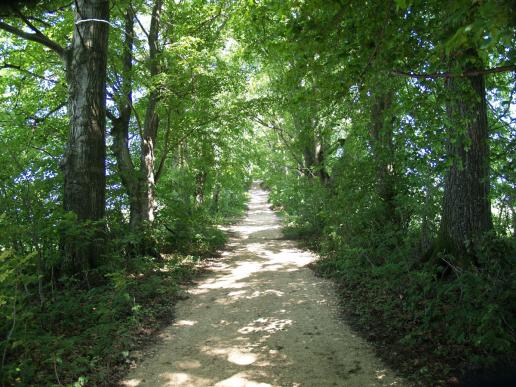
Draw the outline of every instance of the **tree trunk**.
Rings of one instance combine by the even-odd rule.
[[[129,3],[125,16],[124,37],[124,45],[122,57],[122,83],[121,87],[122,95],[118,104],[119,116],[117,117],[111,116],[113,144],[111,148],[117,160],[117,166],[121,180],[129,198],[130,208],[130,230],[137,231],[140,227],[143,221],[141,213],[140,193],[140,181],[138,173],[135,168],[129,149],[129,126],[131,117],[132,105],[132,69],[133,55],[134,33],[134,16],[131,3]]]
[[[488,131],[486,101],[485,83],[483,75],[463,77],[451,77],[446,80],[446,87],[449,98],[447,105],[447,113],[450,123],[447,148],[448,152],[447,158],[450,165],[444,183],[444,196],[440,229],[440,237],[441,247],[455,254],[466,256],[468,246],[492,228],[492,218],[489,197],[489,162]]]
[[[155,178],[154,174],[155,154],[155,147],[159,122],[159,117],[157,113],[157,104],[160,97],[159,90],[153,89],[150,93],[146,111],[143,133],[143,137],[141,140],[141,175],[144,180],[141,187],[141,213],[144,221],[154,222],[155,200]],[[162,0],[156,0],[153,7],[151,18],[151,23],[148,37],[149,51],[149,70],[151,78],[157,76],[161,71],[158,54],[159,54],[158,43],[160,23],[160,19],[162,4]]]
[[[197,206],[201,206],[204,202],[204,195],[205,185],[207,174],[205,171],[200,171],[196,174],[195,179],[195,198],[196,204]]]
[[[304,145],[303,152],[303,157],[304,163],[303,168],[305,171],[305,175],[309,177],[313,177],[313,168],[316,162],[315,147],[313,143],[307,143]]]
[[[395,184],[393,131],[393,118],[390,110],[392,105],[393,95],[391,90],[386,92],[380,92],[375,97],[371,111],[372,116],[371,143],[375,165],[376,173],[376,189],[379,197],[384,207],[384,211],[385,219],[391,221],[396,220],[396,210],[395,197],[396,193]]]
[[[132,94],[132,80],[131,75],[133,55],[134,31],[134,17],[131,6],[129,4],[125,20],[125,37],[123,57],[122,92],[122,100],[119,104],[120,115],[116,117],[110,115],[112,122],[113,145],[112,149],[117,159],[117,166],[124,186],[128,194],[130,206],[130,229],[135,232],[141,231],[145,222],[153,222],[155,205],[155,174],[154,170],[155,162],[155,146],[159,124],[159,118],[156,111],[159,98],[159,90],[151,90],[146,110],[141,141],[140,170],[135,169],[128,146],[128,133],[131,114]],[[154,4],[148,40],[149,48],[149,70],[152,77],[158,75],[160,71],[158,53],[159,18],[161,10],[162,0],[157,0]]]
[[[79,221],[94,221],[103,219],[105,208],[105,138],[107,49],[109,25],[102,20],[109,20],[109,2],[105,0],[76,0],[75,25],[71,46],[67,54],[66,68],[69,92],[68,110],[71,128],[62,166],[64,173],[64,209],[75,213]],[[95,266],[101,252],[100,244],[95,240],[103,230],[99,229],[86,240],[81,241],[76,237],[64,240],[65,260],[65,270],[70,273],[76,273]]]
[[[305,118],[300,117],[299,113],[293,113],[293,121],[296,131],[299,135],[300,146],[303,153],[302,165],[299,166],[304,176],[311,178],[315,177],[314,168],[317,164],[316,159],[316,148],[315,137],[313,131],[313,125]]]
[[[325,163],[326,163],[325,156],[325,149],[322,137],[320,138],[315,147],[315,158],[317,167],[317,171],[321,184],[325,185],[330,181],[330,177],[326,170]]]
[[[159,124],[159,119],[156,112],[157,94],[152,91],[149,99],[149,103],[147,107],[143,137],[141,140],[141,174],[142,180],[140,196],[141,200],[143,221],[154,222],[155,198],[155,181],[154,174],[155,154],[154,149],[157,135],[157,131]]]
[[[214,186],[214,188],[212,196],[212,208],[213,212],[217,213],[219,211],[219,207],[220,195],[222,186],[221,186],[220,182],[217,181]]]

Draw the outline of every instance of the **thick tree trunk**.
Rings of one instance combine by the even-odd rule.
[[[309,177],[313,177],[313,168],[316,162],[315,147],[313,143],[314,142],[309,142],[307,141],[304,146],[303,151],[303,159],[304,163],[303,168],[305,171],[305,175]]]
[[[396,219],[396,210],[395,197],[396,193],[395,184],[394,157],[393,130],[393,118],[390,112],[393,98],[393,93],[390,91],[386,92],[381,92],[374,97],[372,109],[371,145],[375,162],[376,174],[376,187],[378,195],[383,204],[384,208],[385,219],[392,221]]]
[[[486,232],[492,229],[492,217],[489,196],[489,164],[488,131],[486,101],[485,83],[483,75],[464,77],[450,77],[446,82],[449,99],[447,105],[447,112],[450,123],[448,143],[448,161],[450,166],[445,179],[444,196],[440,229],[440,238],[441,246],[453,253],[460,255],[467,255],[467,247]]]
[[[108,33],[109,26],[106,22],[109,18],[109,2],[105,0],[76,0],[75,23],[72,42],[66,61],[67,78],[69,89],[69,99],[68,108],[71,128],[62,166],[64,173],[64,209],[76,214],[79,221],[95,221],[103,218],[105,209],[105,155],[106,77]],[[74,237],[64,241],[65,258],[65,270],[71,273],[76,273],[94,266],[101,252],[100,244],[91,237],[85,241],[80,241]]]

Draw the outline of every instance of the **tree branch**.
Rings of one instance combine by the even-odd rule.
[[[66,102],[62,102],[55,107],[53,108],[42,116],[40,117],[35,116],[28,117],[28,119],[33,121],[34,125],[40,123],[44,121],[53,114],[57,112],[61,109],[66,106]]]
[[[516,71],[516,65],[507,65],[488,69],[478,70],[474,70],[466,71],[462,73],[450,73],[446,72],[428,73],[422,73],[406,72],[398,70],[394,70],[390,73],[397,76],[403,76],[422,79],[451,78],[449,77],[465,77],[483,75],[495,73],[507,72]]]
[[[35,73],[29,70],[24,69],[17,65],[6,63],[2,63],[4,64],[0,64],[0,69],[13,69],[40,79],[49,82],[56,84],[59,82],[57,81],[46,78],[46,77]]]
[[[43,45],[49,48],[55,52],[65,61],[66,55],[66,50],[60,45],[56,42],[50,39],[44,35],[36,29],[37,32],[32,33],[28,33],[18,28],[4,22],[0,20],[0,29],[4,30],[21,38],[27,40],[35,42]],[[29,28],[31,24],[30,23]]]
[[[40,30],[36,28],[27,17],[24,16],[19,9],[12,7],[13,11],[20,17],[29,28],[37,34],[43,35]]]
[[[134,15],[135,19],[140,27],[145,36],[146,36],[147,40],[149,39],[149,34],[144,27],[138,17],[136,12],[131,4],[130,6]]]

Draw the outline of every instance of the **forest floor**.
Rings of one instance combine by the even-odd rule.
[[[121,384],[125,386],[257,386],[403,386],[408,384],[398,377],[381,362],[368,342],[358,336],[340,317],[338,302],[332,282],[315,276],[307,266],[316,259],[314,255],[297,247],[295,242],[283,239],[280,220],[267,204],[267,192],[253,187],[246,219],[229,229],[232,236],[221,258],[212,262],[209,272],[188,290],[189,297],[176,305],[175,322],[160,333],[159,342],[145,353],[140,363],[130,371]]]

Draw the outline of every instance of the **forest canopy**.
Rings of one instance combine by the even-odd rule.
[[[315,271],[336,281],[366,326],[374,319],[387,327],[393,342],[407,348],[423,347],[434,359],[429,372],[452,372],[434,358],[452,359],[461,370],[507,362],[515,350],[516,167],[516,77],[516,9],[510,0],[411,0],[212,0],[44,0],[12,2],[0,8],[0,319],[1,380],[5,384],[94,383],[112,376],[116,365],[124,361],[126,350],[138,344],[133,332],[166,314],[164,304],[178,295],[178,284],[194,275],[196,263],[223,247],[226,237],[218,225],[234,221],[245,211],[246,191],[255,179],[270,191],[272,204],[283,216],[289,238],[299,238],[320,254]]]

